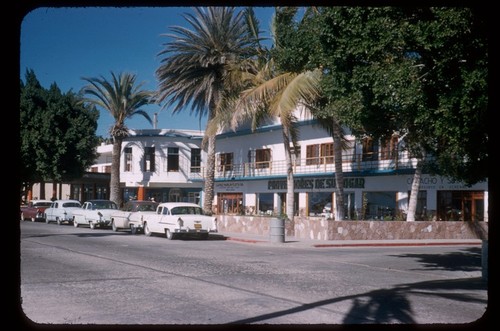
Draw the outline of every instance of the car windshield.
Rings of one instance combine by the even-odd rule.
[[[116,204],[112,201],[101,201],[97,202],[94,202],[93,209],[118,209]]]
[[[181,206],[179,207],[175,207],[171,209],[171,214],[174,215],[185,215],[189,214],[202,215],[203,213],[203,211],[201,207]]]
[[[48,207],[53,203],[49,202],[37,202],[36,204],[35,202],[33,206],[36,207]]]
[[[156,209],[156,205],[152,204],[143,204],[138,206],[137,211],[155,211]]]
[[[63,202],[63,207],[69,208],[72,207],[81,207],[81,204],[77,202],[65,202],[64,204]]]

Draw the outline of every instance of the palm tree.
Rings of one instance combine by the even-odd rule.
[[[328,111],[328,107],[324,106],[320,106],[321,110],[317,108],[312,110],[313,115],[317,120],[319,125],[323,128],[332,136],[333,141],[335,176],[337,192],[335,195],[335,215],[334,220],[343,220],[345,215],[344,210],[344,180],[342,164],[342,151],[348,149],[348,144],[343,127],[337,118],[333,115],[333,111]],[[325,116],[325,109],[327,114]]]
[[[183,16],[191,26],[193,30],[179,26],[170,27],[173,33],[163,35],[172,39],[164,45],[165,47],[158,55],[163,57],[160,65],[156,72],[159,83],[157,98],[158,103],[164,102],[163,108],[172,107],[172,113],[178,113],[190,105],[191,113],[195,113],[200,119],[207,115],[208,122],[220,114],[228,111],[226,99],[235,92],[231,87],[233,77],[230,73],[230,68],[255,54],[255,39],[246,21],[248,11],[235,12],[235,7],[215,7],[201,8],[195,7],[195,15],[187,13]],[[216,134],[211,131],[208,135],[205,131],[207,156],[204,190],[205,194],[203,208],[206,213],[213,213],[212,207],[214,196],[215,152]]]
[[[282,132],[287,171],[286,217],[292,221],[294,214],[294,184],[292,154],[298,150],[296,144],[298,140],[298,130],[296,126],[296,110],[304,107],[309,109],[320,96],[320,80],[322,73],[320,69],[298,73],[288,72],[277,74],[272,58],[254,77],[254,86],[242,92],[232,118],[232,126],[234,130],[242,122],[252,118],[252,129],[256,129],[263,119],[269,116],[273,118],[279,118],[282,126]],[[294,148],[292,152],[291,144]]]
[[[111,127],[109,132],[113,140],[113,145],[110,188],[110,199],[120,206],[122,203],[122,196],[120,193],[120,167],[121,145],[124,138],[128,136],[128,129],[125,124],[125,120],[136,115],[142,115],[149,123],[153,123],[148,113],[140,108],[153,102],[153,92],[140,89],[144,83],[136,85],[136,75],[128,73],[121,73],[117,75],[111,72],[112,80],[108,81],[102,76],[95,78],[81,78],[89,83],[81,92],[90,96],[82,99],[82,102],[88,102],[109,112],[115,121]]]

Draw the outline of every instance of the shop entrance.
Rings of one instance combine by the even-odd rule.
[[[439,219],[445,221],[484,221],[484,192],[480,191],[438,191],[438,200],[437,211]]]
[[[217,198],[218,202],[216,203],[219,208],[219,213],[223,214],[227,214],[240,215],[244,213],[243,200],[243,193],[218,193]]]

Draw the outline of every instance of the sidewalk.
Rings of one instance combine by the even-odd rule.
[[[211,236],[218,237],[218,239],[249,244],[270,245],[289,247],[308,248],[343,247],[380,246],[433,246],[440,245],[438,246],[461,245],[465,246],[476,245],[482,245],[482,239],[436,239],[408,240],[395,239],[391,240],[326,240],[308,239],[285,236],[284,242],[280,242],[275,238],[271,239],[270,235],[262,235],[243,233],[220,232],[216,234],[211,234]]]

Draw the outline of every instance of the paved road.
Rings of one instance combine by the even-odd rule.
[[[20,282],[21,310],[29,320],[38,323],[77,325],[83,324],[156,325],[288,324],[301,325],[324,324],[462,324],[480,321],[488,306],[487,284],[481,279],[481,246],[339,247],[321,248],[279,245],[258,245],[224,239],[222,235],[213,235],[210,240],[168,240],[161,236],[149,237],[121,232],[42,223],[20,222]]]

